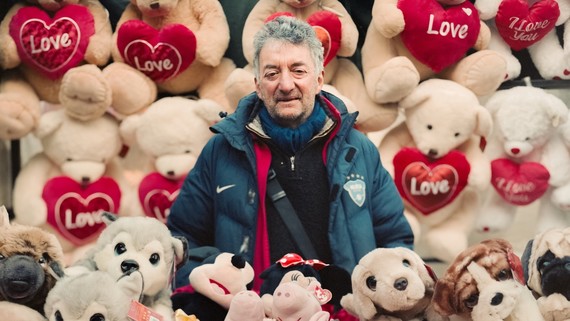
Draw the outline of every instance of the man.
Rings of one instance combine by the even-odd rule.
[[[298,215],[320,261],[337,265],[351,272],[359,259],[374,248],[403,246],[411,248],[413,244],[413,234],[403,214],[403,204],[390,176],[382,166],[377,149],[367,137],[353,128],[357,115],[348,113],[343,103],[333,95],[321,91],[323,84],[323,49],[311,26],[300,20],[288,17],[279,17],[265,25],[254,37],[254,67],[256,92],[241,99],[236,112],[212,127],[216,134],[204,148],[195,166],[186,179],[168,217],[168,226],[174,235],[181,235],[188,239],[190,247],[214,246],[222,251],[241,254],[252,264],[257,275],[288,252],[300,253],[300,248],[283,222],[270,198],[266,194],[270,166],[295,211],[284,215]],[[188,273],[198,263],[191,261],[177,273],[177,287],[188,283]],[[253,287],[258,289],[260,280]]]

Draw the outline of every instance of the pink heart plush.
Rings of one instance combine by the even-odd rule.
[[[506,201],[514,205],[526,205],[530,204],[541,197],[545,193],[549,186],[548,182],[550,178],[549,172],[542,164],[534,162],[528,162],[519,164],[509,159],[503,158],[496,159],[491,162],[492,177],[491,181],[492,185],[500,196]]]
[[[47,13],[36,7],[24,7],[17,11],[10,22],[9,33],[16,43],[18,53],[23,63],[30,66],[51,79],[61,78],[65,72],[74,67],[84,60],[90,37],[94,34],[94,19],[87,7],[78,5],[67,5],[57,11],[51,18]]]
[[[456,6],[444,7],[435,0],[399,0],[398,7],[403,13],[405,22],[405,27],[400,36],[404,44],[414,57],[437,73],[457,62],[464,57],[468,50],[475,45],[479,32],[481,23],[476,8],[468,1]]]
[[[117,44],[119,52],[126,63],[144,73],[155,82],[163,82],[176,76],[188,68],[194,60],[196,55],[197,40],[193,32],[185,26],[181,24],[169,24],[158,30],[144,22],[139,20],[130,20],[120,26],[117,35]]]
[[[48,180],[44,186],[42,197],[47,205],[48,213],[47,221],[52,227],[58,231],[61,236],[78,246],[83,245],[95,240],[105,226],[101,218],[102,211],[107,211],[113,213],[118,213],[121,199],[121,191],[114,179],[107,177],[103,177],[96,181],[86,186],[82,186],[74,180],[66,176],[60,176]]]
[[[560,14],[558,3],[554,0],[541,0],[530,6],[526,0],[502,0],[495,18],[495,23],[498,31],[503,40],[514,50],[521,50],[530,46],[541,40],[545,35],[553,29]]]
[[[423,214],[428,215],[452,202],[461,192],[465,188],[470,171],[470,166],[464,154],[457,151],[452,151],[443,157],[436,160],[431,160],[415,148],[402,148],[395,156],[393,160],[395,173],[394,181],[396,186],[402,197]]]
[[[146,216],[155,218],[165,223],[169,214],[171,206],[178,194],[184,180],[170,180],[155,172],[145,176],[139,185],[139,200],[144,210]]]

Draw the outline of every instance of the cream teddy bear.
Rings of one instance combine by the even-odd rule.
[[[111,54],[112,31],[107,12],[100,2],[95,0],[23,0],[15,3],[9,10],[0,25],[0,68],[9,69],[3,77],[0,87],[0,139],[13,139],[20,138],[32,131],[36,127],[41,111],[40,100],[53,104],[58,104],[61,79],[68,70],[81,64],[88,63],[103,66],[108,62]],[[88,86],[85,90],[92,89]]]
[[[384,166],[392,176],[405,204],[405,213],[411,224],[418,242],[421,234],[430,253],[443,261],[451,261],[461,251],[467,247],[467,239],[478,211],[479,196],[490,186],[490,164],[480,148],[480,139],[490,134],[493,123],[490,113],[480,104],[475,94],[466,88],[450,80],[431,79],[423,82],[408,96],[399,103],[404,110],[405,118],[404,122],[390,130],[382,140],[379,146]],[[426,232],[419,233],[425,227]]]
[[[34,133],[44,149],[30,159],[23,167],[16,178],[13,194],[15,221],[22,224],[37,226],[52,232],[58,237],[66,257],[65,263],[70,264],[82,255],[94,242],[104,226],[101,217],[101,211],[111,211],[127,215],[139,215],[132,211],[132,188],[125,178],[117,156],[122,146],[118,121],[113,117],[106,115],[87,121],[82,121],[68,116],[63,108],[43,114]]]
[[[362,63],[366,86],[368,93],[373,100],[380,103],[397,102],[413,91],[420,81],[435,77],[453,80],[469,89],[479,96],[485,96],[495,91],[504,80],[506,73],[506,63],[499,53],[486,49],[489,42],[490,32],[487,26],[481,22],[474,6],[468,1],[431,0],[413,1],[375,0],[372,11],[372,18],[362,47]],[[466,55],[470,48],[475,48],[476,52]]]
[[[170,206],[175,199],[186,175],[194,166],[196,160],[205,144],[213,134],[208,128],[220,119],[219,113],[223,111],[223,107],[211,100],[205,99],[197,100],[176,96],[159,99],[141,114],[132,115],[124,119],[120,126],[121,135],[129,147],[129,153],[133,150],[138,148],[148,160],[148,164],[138,169],[145,176],[137,180],[139,201],[142,210],[147,215],[166,222]]]
[[[223,106],[226,111],[233,111],[224,94],[224,83],[229,74],[236,68],[230,59],[223,57],[229,43],[229,27],[222,7],[218,1],[212,0],[131,0],[120,17],[113,38],[112,58],[118,65],[110,64],[117,69],[113,71],[119,76],[123,70],[136,69],[144,75],[139,81],[147,80],[153,82],[160,92],[172,95],[179,95],[194,92],[201,98],[211,99]],[[113,80],[119,83],[129,97],[135,99],[139,92],[128,92],[129,81],[118,77]]]
[[[289,0],[260,0],[253,8],[246,19],[242,36],[243,53],[248,63],[244,68],[237,68],[230,76],[226,82],[226,95],[234,107],[241,98],[255,90],[254,75],[252,68],[254,50],[253,41],[255,33],[260,30],[266,21],[277,15],[289,15],[306,21],[314,27],[324,47],[325,85],[323,89],[337,95],[346,103],[349,110],[358,110],[359,114],[357,128],[365,132],[382,130],[394,122],[397,116],[397,110],[394,105],[385,105],[374,103],[366,93],[362,74],[356,65],[349,59],[356,51],[359,34],[356,25],[342,3],[337,0],[311,0],[307,1]]]
[[[551,202],[552,189],[565,185],[570,179],[570,155],[559,132],[559,127],[568,120],[568,108],[562,100],[543,89],[529,86],[519,86],[504,90],[500,90],[490,97],[485,106],[491,113],[495,124],[493,134],[488,137],[485,153],[491,161],[492,177],[491,184],[493,188],[488,190],[475,225],[477,232],[496,232],[506,230],[513,221],[518,207],[540,201],[537,231],[543,231],[560,223],[559,212]]]

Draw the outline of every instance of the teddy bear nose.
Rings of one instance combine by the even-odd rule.
[[[398,278],[394,283],[394,288],[395,288],[400,291],[405,291],[408,285],[408,280],[405,278]]]
[[[121,263],[121,269],[123,273],[125,273],[129,274],[139,269],[139,266],[137,262],[133,260],[126,260]]]
[[[517,154],[521,151],[520,150],[519,148],[513,148],[512,147],[511,152],[516,155]]]
[[[170,176],[174,176],[175,174],[176,173],[172,170],[168,170],[170,171],[167,171],[167,175]]]
[[[160,7],[160,3],[156,2],[155,2],[151,4],[150,7],[152,9],[158,9]]]
[[[428,154],[428,156],[433,157],[437,156],[438,155],[438,151],[435,149],[429,149]]]
[[[496,293],[496,295],[492,298],[491,303],[491,305],[496,306],[501,304],[503,300],[504,295],[501,293]]]
[[[81,178],[81,183],[84,184],[89,184],[90,182],[90,178],[86,176],[85,176]]]

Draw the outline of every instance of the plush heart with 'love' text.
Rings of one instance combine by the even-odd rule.
[[[139,201],[142,206],[146,216],[153,217],[165,223],[169,214],[171,205],[178,195],[184,179],[178,180],[170,180],[155,172],[145,176],[139,185],[138,194],[139,192]]]
[[[550,178],[549,172],[542,164],[535,162],[527,162],[519,164],[509,159],[502,158],[493,160],[491,163],[492,176],[491,181],[492,185],[500,196],[506,201],[514,205],[526,205],[530,204],[541,197],[545,193],[549,186],[548,182]]]

